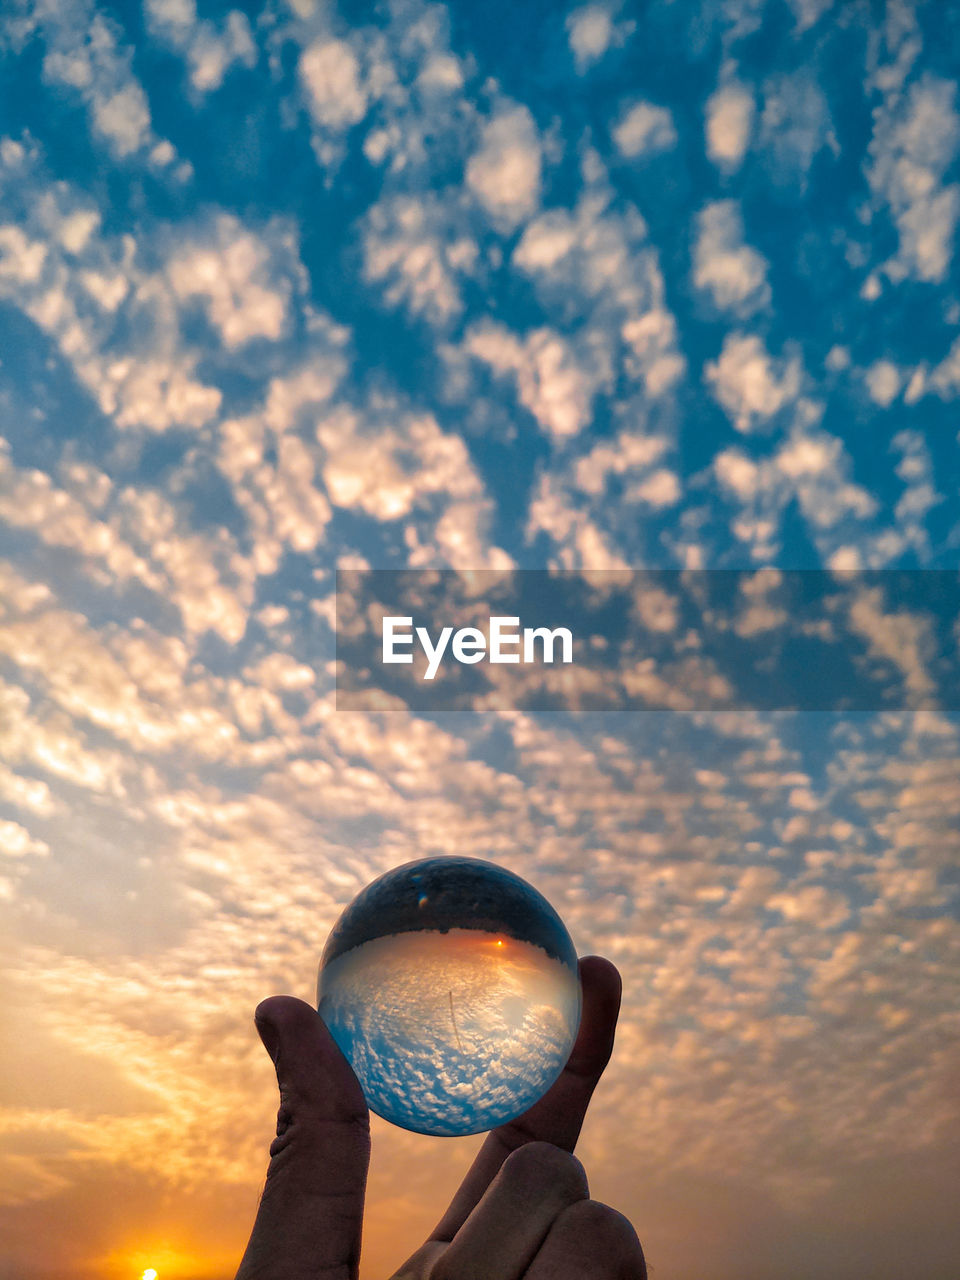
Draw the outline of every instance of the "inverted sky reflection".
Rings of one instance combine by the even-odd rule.
[[[579,986],[576,972],[536,946],[504,935],[469,929],[401,933],[372,940],[331,961],[320,973],[320,1011],[358,1075],[372,1109],[395,1124],[418,1132],[449,1135],[481,1132],[522,1112],[544,1092],[560,1072],[575,1038],[579,1016]]]

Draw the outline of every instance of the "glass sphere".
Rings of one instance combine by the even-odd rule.
[[[318,978],[318,1010],[359,1079],[371,1110],[400,1127],[426,1134],[451,1136],[481,1132],[517,1117],[542,1096],[561,1073],[578,1031],[581,997],[576,954],[568,932],[550,904],[523,879],[493,864],[471,858],[439,857],[410,863],[388,872],[365,888],[346,908],[331,933],[321,959]]]

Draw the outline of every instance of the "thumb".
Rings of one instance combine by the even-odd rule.
[[[309,1004],[291,997],[272,997],[259,1004],[254,1018],[262,1040],[276,1067],[280,1096],[276,1138],[271,1146],[269,1166],[255,1224],[235,1280],[357,1280],[364,1196],[370,1146],[368,1113],[361,1087],[318,1013]]]

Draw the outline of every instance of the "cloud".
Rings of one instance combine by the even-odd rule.
[[[805,70],[773,78],[765,84],[763,94],[763,109],[759,119],[758,142],[768,153],[772,175],[778,183],[804,186],[815,156],[828,144],[836,155],[839,145],[832,129],[828,106],[823,93],[810,71]]]
[[[629,487],[624,494],[626,501],[638,501],[657,509],[673,506],[679,501],[682,495],[682,487],[676,474],[666,469],[661,468],[644,479]]]
[[[554,549],[549,562],[566,569],[585,568],[601,571],[628,569],[630,564],[615,547],[613,539],[581,505],[566,492],[560,478],[545,474],[540,479],[529,501],[526,535],[528,541],[533,541],[538,534],[546,533]]]
[[[582,365],[595,367],[617,356],[630,379],[635,380],[652,400],[663,397],[676,387],[687,366],[679,347],[676,320],[666,305],[666,291],[656,252],[647,241],[646,225],[632,210],[622,215],[609,208],[605,193],[585,193],[575,211],[549,210],[527,226],[514,253],[513,262],[533,279],[542,304],[552,312],[584,322],[573,331]]]
[[[349,128],[364,118],[368,104],[368,95],[362,81],[360,63],[354,50],[348,42],[338,39],[321,39],[308,46],[299,57],[299,75],[306,94],[308,107],[315,124],[335,132]]]
[[[633,474],[643,474],[661,457],[668,447],[668,442],[661,437],[644,435],[623,430],[614,440],[596,444],[575,463],[574,473],[576,487],[583,493],[598,499],[604,494],[609,478]]]
[[[235,592],[223,582],[224,573],[217,563],[223,556],[223,545],[194,532],[177,533],[177,509],[157,491],[125,489],[115,490],[108,484],[95,502],[102,508],[109,504],[109,513],[89,510],[91,490],[74,495],[53,483],[48,475],[37,470],[20,471],[0,453],[0,511],[12,527],[30,531],[45,545],[69,549],[79,557],[82,569],[93,582],[104,569],[115,583],[137,583],[177,607],[188,632],[215,630],[226,638],[237,639],[246,625],[242,592]],[[43,633],[49,638],[52,628]]]
[[[672,149],[676,145],[678,136],[670,112],[665,108],[643,101],[635,103],[626,110],[612,132],[612,138],[622,156],[633,159],[641,155],[654,154]]]
[[[384,284],[384,300],[391,306],[405,305],[412,315],[421,315],[433,323],[444,324],[463,311],[460,281],[475,274],[480,249],[465,226],[458,232],[447,205],[436,199],[399,195],[379,201],[367,215],[363,246],[365,279]]]
[[[611,48],[622,46],[636,26],[633,22],[614,23],[612,9],[603,4],[588,4],[571,12],[566,18],[566,27],[570,49],[573,55],[578,74],[583,74],[601,60]]]
[[[499,230],[510,231],[536,211],[540,197],[541,173],[541,148],[538,132],[532,115],[525,106],[503,106],[483,127],[479,147],[469,159],[466,169],[466,184]]]
[[[39,34],[45,47],[42,70],[44,81],[81,101],[88,111],[94,142],[103,144],[115,159],[125,161],[137,156],[147,160],[151,150],[161,141],[153,130],[149,103],[143,87],[132,71],[133,49],[122,43],[117,25],[87,0],[67,0],[61,5],[39,5],[30,13],[29,26]]]
[[[49,856],[50,848],[45,842],[32,836],[28,829],[15,822],[0,819],[0,854],[7,858],[13,859]]]
[[[787,502],[795,498],[821,555],[836,568],[842,568],[849,558],[849,539],[857,538],[862,546],[869,545],[863,523],[877,512],[877,503],[868,491],[849,480],[851,464],[841,439],[798,423],[773,457],[754,460],[737,448],[722,450],[713,461],[714,472],[722,489],[741,504],[741,513],[731,525],[736,538],[750,545],[752,554],[758,560],[770,560],[779,549],[780,524]],[[847,567],[860,565],[859,552],[855,562]]]
[[[717,167],[727,172],[734,172],[740,167],[749,144],[753,128],[755,108],[753,96],[746,86],[737,82],[732,82],[721,86],[706,103],[706,143],[708,156]]]
[[[899,235],[899,252],[887,263],[887,271],[895,279],[906,275],[922,281],[937,282],[944,279],[951,263],[954,231],[960,212],[960,188],[957,184],[945,185],[943,180],[960,146],[960,118],[955,109],[956,83],[927,74],[912,85],[906,94],[892,92],[876,113],[867,177],[876,196],[889,207]]]
[[[200,427],[218,413],[222,392],[192,376],[200,354],[182,342],[176,308],[161,276],[145,268],[137,258],[137,243],[131,236],[106,236],[100,230],[100,216],[89,207],[88,198],[66,183],[49,181],[37,154],[18,144],[6,147],[0,155],[6,177],[33,193],[26,231],[16,226],[0,232],[0,293],[15,303],[42,330],[49,334],[84,386],[119,427],[162,431],[175,424]],[[112,341],[120,313],[126,321],[121,341]],[[220,282],[220,298],[230,289]]]
[[[192,89],[204,94],[219,89],[230,69],[237,64],[251,69],[257,62],[257,49],[247,17],[240,10],[230,10],[219,24],[209,20],[199,21],[194,0],[146,0],[145,7],[149,30],[153,36],[180,53],[188,62]]]
[[[130,83],[108,97],[94,97],[92,104],[92,118],[96,130],[106,138],[118,156],[125,157],[139,150],[149,137],[150,115],[145,96],[140,86]]]
[[[227,348],[236,348],[256,338],[277,339],[284,333],[288,320],[289,282],[272,276],[272,247],[247,230],[231,215],[221,215],[214,223],[207,243],[200,242],[175,251],[167,267],[167,275],[175,295],[181,300],[202,299],[206,314]],[[285,250],[281,232],[278,247]]]
[[[849,620],[851,629],[864,638],[872,655],[893,664],[902,674],[907,692],[921,699],[933,691],[933,684],[926,667],[933,650],[929,618],[912,614],[906,609],[888,611],[881,588],[864,588],[849,607]]]
[[[697,288],[709,294],[715,307],[721,310],[728,310],[741,317],[746,317],[770,305],[771,293],[767,278],[768,262],[757,250],[743,243],[743,224],[739,209],[733,200],[724,200],[707,205],[699,214],[697,220],[698,235],[694,250],[694,283]]]
[[[20,285],[36,283],[40,278],[47,255],[46,247],[40,241],[31,241],[19,226],[12,225],[0,226],[0,277]]]
[[[726,336],[719,358],[706,364],[704,374],[706,381],[738,431],[748,433],[758,429],[797,398],[800,388],[801,370],[798,356],[772,359],[758,336],[739,333]]]
[[[556,437],[566,437],[580,432],[589,421],[593,396],[608,376],[602,368],[587,368],[581,364],[567,342],[556,332],[546,328],[536,330],[521,341],[501,326],[485,325],[471,329],[466,336],[465,351],[487,364],[497,374],[515,376],[519,400],[545,431]]]
[[[901,377],[897,368],[892,362],[885,360],[875,361],[866,372],[865,379],[869,394],[872,401],[884,408],[889,407],[901,389]]]
[[[9,804],[42,817],[48,817],[56,811],[58,806],[47,784],[39,779],[26,777],[8,768],[4,765],[0,765],[0,796]]]
[[[790,6],[796,17],[796,28],[798,33],[805,31],[816,24],[824,14],[833,7],[834,0],[790,0]]]
[[[917,431],[900,431],[891,442],[891,451],[901,452],[901,460],[896,469],[897,477],[904,482],[905,488],[895,506],[894,514],[904,532],[907,543],[925,560],[929,558],[929,536],[923,522],[930,510],[944,500],[943,495],[936,490],[934,470],[928,446],[923,436]]]

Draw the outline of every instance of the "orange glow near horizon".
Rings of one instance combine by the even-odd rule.
[[[181,1239],[176,1245],[163,1242],[142,1246],[117,1249],[94,1264],[96,1277],[106,1280],[199,1280],[219,1280],[235,1272],[243,1243],[239,1241],[230,1250],[193,1248],[187,1240]]]

